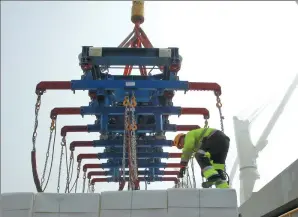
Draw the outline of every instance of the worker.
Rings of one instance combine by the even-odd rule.
[[[189,159],[194,155],[201,169],[202,176],[206,178],[207,182],[203,183],[203,187],[210,187],[214,184],[218,188],[229,188],[229,184],[226,180],[225,171],[225,163],[229,148],[230,139],[222,131],[212,128],[201,128],[199,129],[195,129],[190,131],[186,134],[181,133],[176,136],[174,140],[174,144],[178,149],[182,149],[181,164],[182,166],[179,173],[179,178],[183,178]]]

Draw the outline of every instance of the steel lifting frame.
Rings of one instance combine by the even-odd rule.
[[[71,91],[80,90],[97,90],[103,89],[107,90],[126,89],[132,89],[130,90],[139,89],[153,90],[156,89],[176,90],[191,91],[214,91],[219,97],[221,94],[221,87],[216,83],[212,83],[180,81],[150,81],[147,83],[149,81],[127,81],[95,80],[73,80],[71,81],[44,81],[39,83],[36,88],[36,93],[41,94],[47,90],[73,90]]]
[[[61,130],[61,136],[64,137],[65,137],[68,132],[98,132],[99,128],[100,129],[99,125],[74,125],[72,126],[64,126]],[[181,131],[189,131],[191,130],[200,128],[200,126],[196,125],[177,125],[171,124],[169,128],[165,127],[165,129],[171,129],[167,131],[173,130],[172,131],[172,132]],[[149,131],[148,129],[147,131]]]
[[[192,90],[213,91],[217,97],[222,93],[219,85],[215,83],[210,83],[179,81],[178,73],[181,67],[182,58],[179,54],[179,48],[154,48],[145,33],[140,26],[144,21],[142,1],[133,1],[132,15],[131,19],[134,24],[134,29],[117,48],[103,47],[83,46],[82,51],[79,55],[79,63],[83,72],[80,80],[48,82],[40,82],[35,89],[39,98],[47,90],[55,89],[60,90],[87,90],[91,101],[88,106],[73,108],[56,108],[51,111],[52,127],[58,115],[95,115],[97,119],[94,125],[76,126],[64,126],[61,130],[61,135],[65,142],[65,137],[68,132],[97,132],[108,135],[105,140],[83,141],[74,141],[70,143],[71,155],[77,147],[105,147],[104,152],[95,154],[79,154],[77,160],[80,167],[82,160],[90,159],[108,159],[108,163],[96,164],[87,164],[83,165],[84,177],[89,179],[89,183],[102,182],[119,182],[121,161],[122,156],[124,123],[120,123],[124,116],[123,97],[131,95],[135,96],[138,102],[135,111],[137,117],[144,116],[153,119],[155,123],[138,121],[138,129],[136,133],[144,137],[137,137],[138,169],[147,169],[138,171],[138,175],[142,175],[145,177],[138,177],[140,181],[174,181],[177,185],[178,179],[174,177],[161,177],[165,175],[177,175],[177,171],[165,171],[158,168],[181,168],[180,163],[162,163],[160,158],[179,158],[181,154],[163,152],[162,147],[170,147],[173,141],[146,135],[143,133],[163,133],[167,131],[187,131],[201,127],[197,125],[175,125],[169,123],[168,116],[172,115],[197,114],[203,115],[206,121],[209,117],[208,109],[201,108],[188,108],[174,107],[172,101],[175,90],[187,91]],[[125,65],[123,76],[111,75],[108,70],[120,65]],[[162,73],[153,75],[147,72],[146,66],[151,66],[151,70],[157,66]],[[131,72],[134,65],[138,66],[141,76],[131,76]],[[87,173],[87,169],[97,169],[95,168],[108,169],[104,171],[91,171]],[[33,165],[34,178],[38,179],[36,169]],[[105,178],[95,178],[91,180],[92,176],[105,176]],[[33,156],[32,165],[36,163]],[[125,176],[130,172],[125,171]],[[33,151],[35,155],[35,145]]]
[[[120,99],[127,93],[135,92],[138,99],[141,98],[142,102],[149,102],[153,97],[164,96],[168,91],[179,90],[187,91],[190,90],[205,90],[214,91],[218,96],[222,93],[219,85],[215,83],[190,82],[184,81],[172,80],[160,80],[165,77],[150,76],[141,79],[131,76],[120,77],[114,76],[100,77],[105,80],[94,80],[92,73],[91,68],[85,67],[85,73],[91,75],[82,77],[82,80],[73,80],[69,82],[42,82],[37,85],[36,93],[41,94],[46,90],[53,89],[89,90],[89,97],[92,92],[95,96],[91,97],[92,100],[89,106],[83,106],[79,108],[56,108],[51,111],[51,118],[55,119],[58,115],[65,114],[96,115],[100,121],[94,125],[80,126],[64,126],[61,131],[61,136],[65,137],[67,132],[115,132],[122,133],[124,128],[123,124],[107,124],[108,116],[115,115],[123,115],[124,111],[124,106],[111,107],[111,104]],[[142,64],[164,66],[170,67],[179,57],[177,48],[171,49],[124,49],[83,47],[80,63],[86,66],[97,66],[102,67],[107,65],[138,64]],[[200,127],[196,125],[180,125],[166,124],[162,122],[162,115],[202,114],[206,120],[210,117],[207,109],[201,108],[186,108],[167,106],[161,106],[158,102],[151,100],[151,106],[144,106],[136,107],[136,115],[154,115],[156,120],[158,120],[156,124],[150,124],[138,125],[138,133],[151,133],[159,131],[187,131]],[[103,181],[117,181],[116,172],[119,173],[120,164],[118,163],[122,155],[119,153],[99,153],[94,155],[91,154],[81,155],[78,160],[99,158],[97,159],[108,158],[109,163],[99,164],[94,168],[104,168],[111,169],[105,172],[113,177],[101,179]],[[143,161],[138,164],[138,168],[149,168],[148,175],[150,180],[166,180],[157,176],[168,174],[161,172],[158,168],[174,167],[179,167],[179,164],[170,164],[162,163],[160,161],[153,163],[148,163]],[[107,147],[105,148],[116,146],[121,148],[123,137],[117,140],[106,140],[78,142],[71,143],[71,149],[82,146]],[[155,159],[175,157],[180,157],[180,154],[171,153],[157,152],[149,153],[145,150],[138,150],[138,159],[145,158],[151,161]],[[138,147],[142,147],[147,148],[151,146],[170,146],[172,141],[162,140],[138,140]],[[100,102],[98,96],[103,96],[104,100]],[[85,164],[84,171],[88,169],[88,164]],[[111,95],[115,96],[115,92],[117,96],[111,99]],[[139,171],[140,175],[145,173]]]

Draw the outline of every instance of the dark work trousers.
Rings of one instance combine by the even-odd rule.
[[[217,130],[214,134],[209,137],[205,137],[202,142],[200,149],[206,152],[209,152],[211,156],[211,159],[208,158],[203,155],[205,154],[196,153],[195,156],[196,159],[201,168],[202,169],[203,169],[208,166],[212,166],[210,160],[213,160],[214,165],[215,164],[225,164],[225,163],[229,149],[229,145],[230,141],[229,137],[225,135],[222,131]]]

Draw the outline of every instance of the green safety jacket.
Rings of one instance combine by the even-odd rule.
[[[194,153],[198,151],[201,145],[201,143],[202,139],[209,136],[214,132],[217,130],[213,128],[199,128],[201,129],[197,129],[189,131],[185,136],[184,142],[184,146],[182,150],[181,162],[188,162],[192,155]]]

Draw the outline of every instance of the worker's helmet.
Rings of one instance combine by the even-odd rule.
[[[179,133],[179,135],[178,133],[174,139],[173,144],[173,145],[180,149],[183,147],[179,147],[179,143],[182,137],[186,136],[185,135],[184,133]]]

